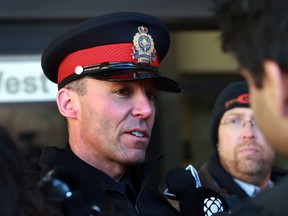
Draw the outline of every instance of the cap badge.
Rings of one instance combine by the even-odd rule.
[[[133,50],[132,58],[134,59],[138,59],[138,62],[145,63],[151,63],[151,61],[155,61],[156,59],[156,51],[154,48],[154,43],[152,38],[151,35],[147,34],[148,33],[148,29],[147,28],[143,26],[139,26],[138,29],[139,33],[136,33],[133,40],[133,44],[134,44],[132,48]]]

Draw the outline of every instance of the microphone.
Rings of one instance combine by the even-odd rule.
[[[184,216],[210,216],[219,212],[229,212],[229,207],[225,199],[218,193],[208,188],[197,186],[194,176],[191,174],[191,170],[186,170],[182,168],[177,167],[169,171],[165,178],[165,182],[168,189],[168,197],[170,198],[174,195],[179,202],[180,213]]]
[[[46,198],[53,203],[63,205],[65,215],[74,216],[90,215],[93,216],[110,216],[114,215],[113,210],[112,204],[107,196],[102,189],[98,184],[97,179],[94,179],[94,181],[85,181],[85,176],[82,175],[81,171],[76,169],[72,169],[68,166],[64,164],[64,165],[58,167],[51,170],[44,176],[42,178],[38,184],[39,189]],[[82,185],[84,181],[86,185]]]

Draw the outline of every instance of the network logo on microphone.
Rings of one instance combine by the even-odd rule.
[[[215,197],[209,197],[204,200],[204,203],[203,210],[205,214],[205,216],[211,216],[216,213],[218,212],[222,212],[224,211],[223,204],[220,199],[219,199]]]
[[[190,164],[186,169],[179,167],[174,168],[168,172],[165,178],[166,190],[163,190],[166,197],[170,199],[178,201],[180,211],[182,216],[189,216],[193,215],[198,216],[211,216],[217,213],[222,212],[230,212],[228,204],[224,198],[220,194],[213,190],[208,188],[202,187],[197,172]]]

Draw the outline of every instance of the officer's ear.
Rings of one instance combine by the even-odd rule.
[[[78,102],[78,96],[75,92],[70,89],[66,88],[62,88],[58,91],[57,98],[57,103],[59,111],[64,117],[69,118],[77,118],[78,108],[79,107]]]
[[[266,96],[270,97],[269,96],[274,100],[273,105],[277,107],[276,108],[277,114],[283,117],[288,117],[288,77],[287,73],[283,72],[279,66],[276,62],[270,60],[266,60],[263,65],[264,67],[264,84],[267,90],[269,90],[268,94],[270,94]]]

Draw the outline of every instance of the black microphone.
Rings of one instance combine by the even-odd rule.
[[[166,185],[169,191],[169,193],[174,194],[179,201],[179,205],[180,211],[183,216],[210,216],[219,212],[229,212],[229,207],[225,199],[218,193],[208,188],[202,187],[196,187],[196,183],[195,179],[189,170],[185,170],[184,168],[174,168],[168,172],[165,179]]]
[[[66,163],[51,170],[45,175],[43,176],[38,185],[39,189],[47,199],[53,203],[63,204],[65,215],[72,216],[82,216],[86,215],[97,216],[110,216],[114,215],[113,210],[112,204],[109,199],[100,186],[96,178],[91,181],[85,181],[86,176],[81,173],[82,170],[74,169],[67,165]],[[82,185],[84,181],[86,185]]]

